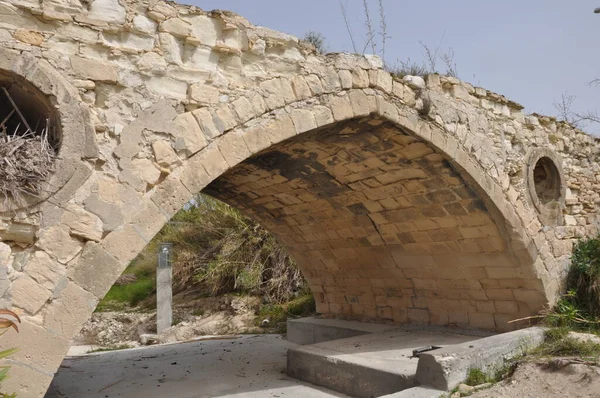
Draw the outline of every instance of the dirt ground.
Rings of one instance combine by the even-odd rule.
[[[477,392],[470,396],[476,398],[558,398],[570,397],[577,398],[593,398],[600,397],[600,367],[581,364],[571,364],[558,370],[546,369],[541,365],[534,363],[528,362],[520,365],[512,377],[495,385],[489,389]]]

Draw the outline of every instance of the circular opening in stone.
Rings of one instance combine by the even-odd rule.
[[[539,200],[543,204],[547,204],[554,201],[560,200],[561,190],[560,172],[552,160],[548,157],[541,157],[536,163],[533,173],[534,185],[536,194]]]
[[[59,119],[51,98],[44,95],[32,84],[23,78],[8,72],[0,71],[0,198],[11,199],[19,201],[26,197],[40,197],[43,183],[49,179],[55,157],[60,147],[61,135]]]

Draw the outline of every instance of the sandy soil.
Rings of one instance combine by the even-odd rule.
[[[583,398],[600,397],[600,368],[583,364],[571,364],[558,370],[546,369],[538,364],[529,362],[520,365],[512,377],[488,389],[475,393],[470,397],[479,398],[562,398],[566,397]]]

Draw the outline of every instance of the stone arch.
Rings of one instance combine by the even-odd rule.
[[[482,303],[487,300],[480,298],[481,307],[487,306],[486,321],[450,321],[447,316],[432,318],[407,317],[405,313],[394,318],[388,305],[381,305],[387,312],[382,316],[348,312],[343,313],[338,302],[334,311],[323,310],[327,306],[321,306],[322,312],[361,317],[395,320],[399,322],[411,321],[442,324],[457,323],[466,326],[505,330],[515,326],[504,322],[541,309],[547,302],[543,286],[538,275],[544,271],[540,266],[531,238],[523,230],[520,218],[506,198],[500,185],[482,171],[480,166],[461,148],[458,142],[432,123],[421,119],[414,110],[398,105],[398,99],[380,92],[375,104],[365,101],[367,95],[358,90],[350,90],[347,94],[352,112],[338,119],[325,117],[322,124],[312,123],[313,115],[322,115],[327,106],[319,105],[308,106],[304,103],[297,104],[301,109],[291,110],[289,114],[279,115],[272,119],[272,115],[261,117],[267,120],[266,124],[254,119],[252,128],[235,128],[192,158],[182,176],[182,182],[191,192],[198,191],[252,156],[268,147],[295,140],[305,134],[309,135],[316,130],[342,124],[357,118],[376,117],[400,127],[445,156],[453,164],[459,175],[475,189],[487,208],[508,248],[508,257],[518,268],[492,267],[493,276],[488,278],[497,305],[510,307],[515,301],[529,302],[529,306],[522,307],[514,306],[514,314],[504,308],[499,309],[494,322],[494,303]],[[255,135],[262,131],[278,134],[276,139],[269,142],[257,143]],[[237,153],[224,153],[219,148],[237,148]],[[513,294],[512,289],[523,291],[518,300]],[[505,280],[495,285],[491,281],[497,278]],[[414,313],[422,312],[423,308],[414,308]],[[330,108],[332,117],[336,111]],[[247,147],[255,143],[252,150]],[[324,291],[320,285],[316,290]],[[213,195],[218,193],[212,189]],[[231,198],[220,196],[226,200]],[[367,107],[361,108],[360,103]],[[355,105],[353,100],[360,104]]]

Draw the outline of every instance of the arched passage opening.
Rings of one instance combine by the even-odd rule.
[[[326,315],[407,323],[453,325],[496,330],[514,329],[515,324],[509,321],[537,311],[544,303],[541,282],[520,264],[513,251],[505,223],[485,193],[442,152],[405,129],[381,118],[369,116],[337,123],[294,137],[260,152],[226,172],[206,187],[205,192],[238,208],[261,223],[286,246],[301,268],[315,294],[318,311]]]

